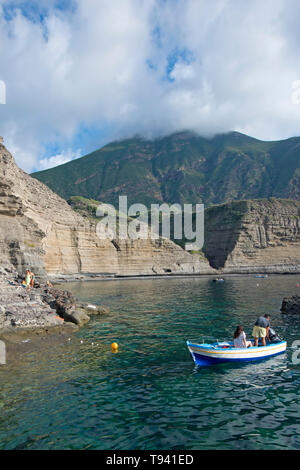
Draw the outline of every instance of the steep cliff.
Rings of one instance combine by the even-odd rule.
[[[12,156],[3,145],[0,145],[0,262],[1,266],[12,265],[21,273],[30,265],[37,275],[84,274],[145,275],[181,273],[213,274],[217,268],[224,273],[279,272],[300,272],[300,202],[282,199],[266,199],[234,202],[212,207],[206,210],[205,221],[205,241],[204,252],[207,258],[197,255],[190,255],[168,239],[148,240],[98,240],[95,229],[95,222],[73,210],[67,203],[42,183],[31,177],[18,168]]]
[[[222,269],[222,272],[238,273],[265,272],[295,273],[300,271],[300,202],[290,200],[269,198],[260,200],[241,201],[217,206],[207,209],[205,217],[205,242],[204,251],[212,266],[217,269]]]
[[[119,275],[143,275],[173,273],[213,273],[212,269],[205,258],[188,254],[168,239],[148,240],[125,240],[119,241],[99,240],[96,235],[95,224],[74,211],[67,203],[42,183],[34,179],[17,167],[12,156],[3,145],[0,145],[0,265],[14,265],[20,273],[30,266],[40,277],[46,273],[50,275],[84,273],[107,273]]]

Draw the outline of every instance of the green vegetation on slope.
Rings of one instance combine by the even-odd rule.
[[[94,200],[85,198],[81,196],[73,196],[67,201],[72,208],[82,216],[88,218],[92,223],[96,223],[103,219],[103,217],[97,217],[97,208],[101,206],[101,202]],[[142,213],[137,213],[136,216],[129,217],[127,214],[123,214],[116,210],[116,226],[118,232],[119,223],[120,219],[126,218],[128,224],[138,217],[143,223],[147,224],[150,229],[151,219],[151,211],[147,211]],[[190,242],[184,238],[180,239],[174,239],[174,215],[175,214],[171,213],[170,222],[170,239],[172,240],[184,249],[186,243]],[[159,227],[158,234],[162,237],[162,233],[163,219],[164,215],[159,211]],[[182,223],[183,225],[183,218]]]
[[[272,197],[279,197],[300,200],[300,137],[276,142],[263,142],[235,132],[216,136],[210,140],[189,132],[184,132],[151,141],[138,138],[134,138],[112,143],[86,156],[51,169],[35,173],[31,175],[43,182],[62,197],[68,199],[72,196],[81,196],[117,205],[119,195],[127,195],[129,204],[136,202],[145,204],[150,208],[150,203],[199,203],[204,202],[206,206],[237,200]]]

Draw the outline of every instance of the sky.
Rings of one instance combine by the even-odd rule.
[[[276,140],[300,135],[300,2],[295,0],[38,0],[0,0],[0,132],[8,149],[13,153],[19,166],[29,172],[49,168],[84,155],[111,141],[135,135],[154,138],[182,130],[192,130],[207,137],[234,130],[265,140]]]

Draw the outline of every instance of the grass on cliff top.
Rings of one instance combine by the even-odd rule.
[[[72,196],[68,201],[69,205],[77,212],[83,216],[88,218],[91,222],[96,223],[102,220],[102,217],[97,217],[96,214],[97,209],[101,204],[101,202],[93,199],[89,199],[82,196]],[[184,238],[180,240],[174,238],[174,225],[173,227],[174,217],[171,213],[170,230],[170,239],[179,246],[184,249],[186,243],[190,243],[193,242]],[[116,210],[117,220],[117,231],[119,228],[119,220],[122,218],[127,218],[127,224],[133,221],[136,217],[129,217],[123,214]],[[138,216],[146,223],[151,220],[150,211],[146,211]],[[164,216],[160,211],[159,216],[159,233],[161,236],[162,230],[163,218]],[[202,250],[189,252],[194,255],[197,255],[204,260],[205,256]]]
[[[103,204],[99,201],[93,199],[89,199],[82,196],[73,196],[67,200],[68,203],[74,210],[78,212],[82,215],[92,220],[97,221],[101,220],[102,217],[97,217],[96,213],[98,208]],[[116,214],[118,218],[128,218],[129,220],[133,219],[124,214],[116,210]],[[108,209],[110,208],[106,206],[108,215],[113,213]]]
[[[271,197],[270,198],[234,201],[218,205],[215,205],[205,209],[205,240],[215,230],[224,227],[232,226],[233,229],[237,229],[243,222],[245,216],[248,212],[266,210],[267,214],[272,209],[271,213],[277,213],[280,206],[289,207],[294,211],[296,209],[295,214],[290,213],[292,218],[299,217],[300,211],[300,202],[283,198],[279,199]],[[96,217],[96,211],[101,202],[93,199],[89,199],[82,196],[73,196],[68,201],[72,208],[87,218],[94,223],[99,222],[103,217]],[[171,212],[170,227],[170,239],[184,250],[185,244],[194,242],[184,238],[177,240],[174,236],[174,214]],[[116,209],[117,221],[117,232],[119,228],[120,219],[126,218],[128,224],[133,221],[137,217],[129,217],[125,214],[120,213]],[[151,211],[147,211],[143,214],[138,215],[144,222],[149,224],[151,219]],[[163,220],[164,216],[160,211],[159,216],[159,235],[162,235]],[[205,257],[203,250],[189,252],[204,259]],[[192,213],[193,229],[196,230],[196,214]]]

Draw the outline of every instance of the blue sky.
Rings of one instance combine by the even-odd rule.
[[[300,134],[300,99],[294,99],[300,88],[299,33],[300,6],[298,0],[252,0],[248,2],[241,0],[131,0],[60,0],[18,1],[0,0],[0,79],[6,83],[6,104],[0,104],[0,134],[22,168],[29,172],[53,166],[88,153],[110,141],[138,134],[153,138],[188,128],[206,136],[236,130],[267,140],[284,138]]]

